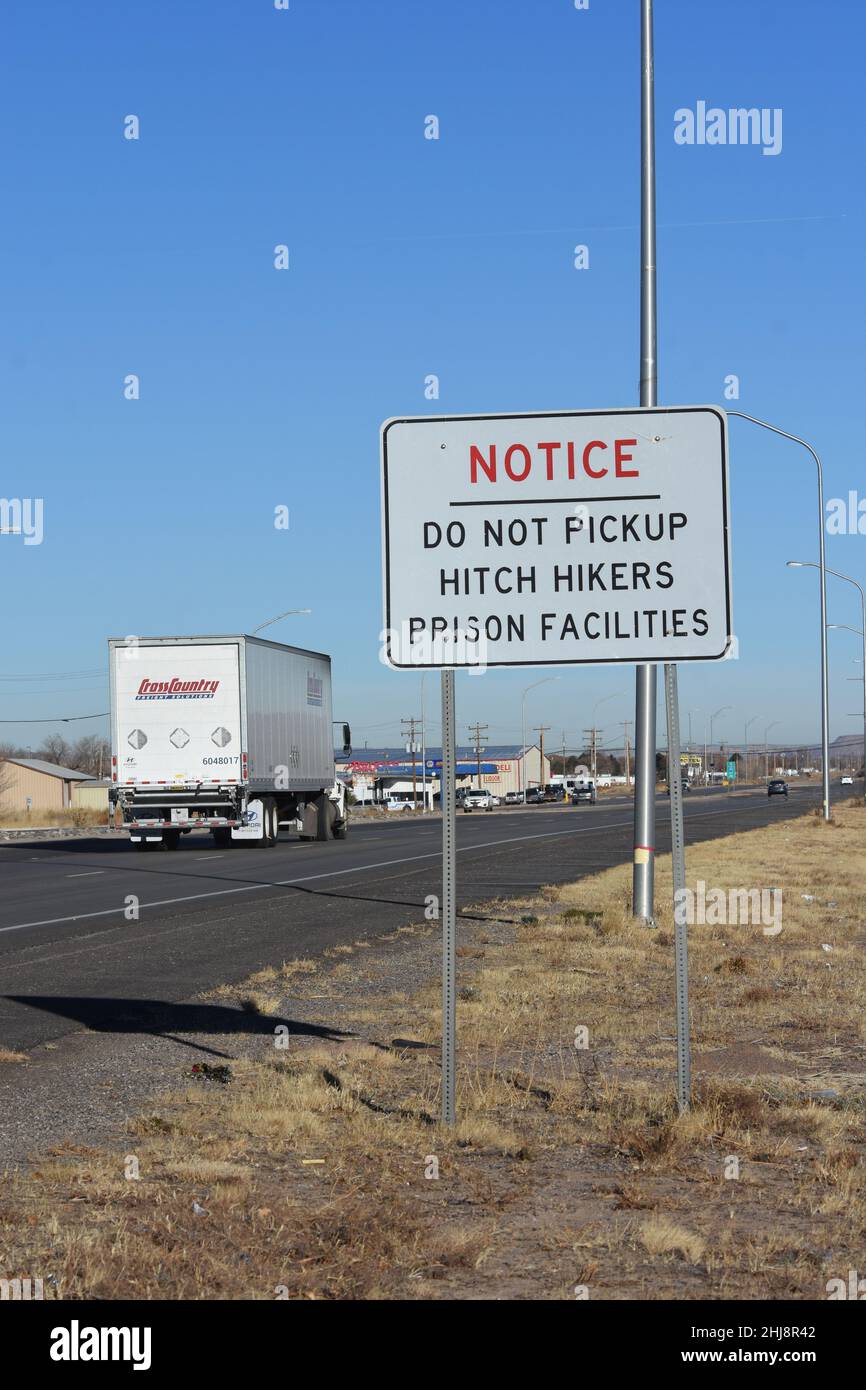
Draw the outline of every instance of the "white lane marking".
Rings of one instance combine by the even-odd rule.
[[[67,877],[78,877],[99,875],[104,873],[104,870],[95,870],[91,871],[84,871],[65,875]]]
[[[213,860],[213,859],[225,857],[225,855],[221,853],[212,853],[203,855],[195,856],[196,860]]]
[[[433,852],[357,866],[351,868],[267,883],[256,883],[139,904],[139,909],[175,905],[180,903],[261,890],[271,887],[287,886],[355,873],[363,873],[374,869],[441,857],[441,850]],[[526,836],[516,836],[456,848],[458,853],[539,839],[556,838],[583,833],[596,833],[633,824],[630,818],[620,822],[608,822],[603,825],[586,825],[561,831],[540,833]],[[46,925],[54,925],[83,921],[124,912],[124,906],[94,912],[24,923],[0,928],[2,933]],[[716,810],[690,813],[688,819],[694,819],[718,816],[721,807]]]
[[[262,890],[273,887],[287,886],[352,874],[358,874],[379,868],[441,857],[441,849],[433,852],[362,865],[351,868],[282,880],[249,884],[139,904],[139,909],[162,906]],[[602,826],[584,826],[565,831],[519,836],[457,848],[459,853],[511,843],[546,838],[559,838],[564,836],[621,827],[630,824],[630,820]],[[75,922],[125,912],[124,906],[93,912],[23,923],[0,928],[2,933],[34,927]]]

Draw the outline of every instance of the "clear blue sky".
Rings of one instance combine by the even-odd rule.
[[[3,28],[4,216],[2,222],[2,497],[44,497],[44,544],[0,536],[3,613],[0,719],[78,714],[107,708],[100,676],[11,682],[10,675],[104,669],[108,635],[248,630],[288,606],[313,608],[268,633],[333,654],[338,714],[352,719],[356,745],[396,742],[400,715],[418,714],[419,679],[380,666],[378,424],[389,415],[629,406],[638,400],[639,30],[637,0],[592,0],[586,12],[566,0],[364,0],[293,0],[287,13],[265,0],[9,1]],[[741,377],[739,407],[811,438],[825,455],[828,498],[866,489],[860,426],[865,373],[863,9],[849,0],[734,0],[722,5],[656,0],[661,402],[722,404],[725,375]],[[716,731],[740,739],[744,719],[758,714],[752,738],[817,738],[817,576],[784,568],[785,558],[817,559],[814,471],[805,452],[732,422],[734,609],[740,661],[682,670],[682,705],[699,737],[706,711],[732,704]],[[630,669],[572,670],[529,697],[528,716],[575,741],[602,695],[606,729],[633,714]],[[783,109],[783,151],[674,144],[674,110],[698,102]],[[480,718],[498,743],[518,739],[524,671],[459,679],[458,733]],[[857,731],[856,638],[832,632],[832,734]],[[864,579],[866,536],[828,538],[828,563]],[[859,622],[853,589],[831,586],[831,621]],[[49,726],[2,725],[0,737],[36,744]],[[290,271],[273,270],[275,244],[289,244]],[[590,245],[590,270],[572,269],[577,242]],[[123,399],[126,374],[141,376],[141,400]],[[426,374],[440,376],[440,401],[424,400]],[[122,138],[126,115],[140,117],[140,140]],[[290,507],[290,531],[274,530],[276,505]],[[441,120],[439,141],[422,138],[427,114]],[[427,708],[438,716],[438,681],[427,677]]]

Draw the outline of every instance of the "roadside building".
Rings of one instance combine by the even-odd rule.
[[[87,774],[38,759],[7,758],[0,763],[0,809],[7,814],[24,814],[37,815],[69,809],[74,805],[74,789],[79,783],[93,780]]]
[[[109,791],[110,783],[104,780],[89,779],[75,783],[73,789],[73,807],[103,813],[109,811]]]
[[[518,744],[484,748],[479,767],[474,748],[462,746],[457,749],[457,787],[466,789],[479,786],[479,770],[481,787],[502,798],[509,792],[521,792],[525,776],[527,787],[543,785],[550,782],[550,761],[537,745],[526,746],[525,753]],[[357,804],[378,804],[392,798],[412,800],[413,768],[403,749],[360,750],[349,758],[336,756],[337,776],[350,786]],[[442,759],[441,748],[432,747],[425,750],[425,758],[418,757],[415,766],[416,799],[421,803],[423,796],[422,787],[426,788],[427,803],[440,797]]]

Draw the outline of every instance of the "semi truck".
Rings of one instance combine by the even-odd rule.
[[[348,828],[347,791],[335,775],[330,658],[326,655],[247,635],[224,636],[130,637],[109,640],[110,706],[112,756],[110,798],[116,825],[119,815],[137,849],[177,849],[181,836],[196,830],[209,831],[217,846],[245,845],[272,847],[283,827],[308,840],[344,839]],[[343,745],[349,752],[351,733],[343,724]]]

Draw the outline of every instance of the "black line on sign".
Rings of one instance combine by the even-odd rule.
[[[589,503],[661,500],[661,494],[640,495],[543,498],[524,498],[509,500],[478,500],[454,502],[448,504],[452,507],[532,505],[540,505],[562,503]]]

